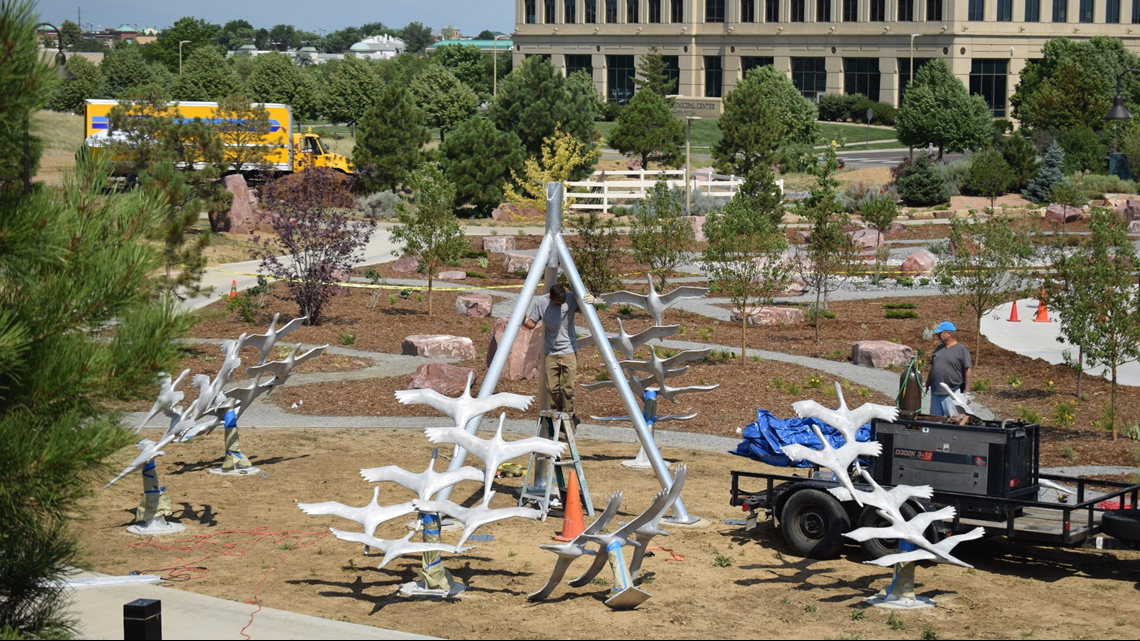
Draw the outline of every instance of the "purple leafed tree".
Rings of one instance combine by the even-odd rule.
[[[362,259],[364,250],[375,228],[375,221],[350,217],[357,207],[351,193],[351,179],[331,169],[312,168],[278,180],[265,187],[264,205],[271,213],[262,215],[274,230],[274,235],[258,239],[252,255],[261,261],[260,269],[285,282],[289,288],[290,298],[298,304],[301,315],[308,316],[309,325],[320,325],[324,307],[334,294],[339,283],[347,280],[352,266]]]

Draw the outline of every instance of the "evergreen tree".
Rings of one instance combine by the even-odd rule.
[[[479,97],[472,89],[468,87],[446,68],[436,65],[430,65],[411,82],[410,89],[417,104],[424,113],[427,125],[440,129],[441,142],[446,140],[446,133],[472,116],[479,105]]]
[[[950,198],[950,193],[943,178],[930,162],[925,154],[919,154],[911,167],[907,168],[905,174],[898,180],[898,193],[906,205],[923,207],[946,203]]]
[[[31,115],[45,103],[55,86],[55,76],[53,65],[40,56],[36,26],[37,18],[30,2],[5,2],[0,5],[0,121],[3,125],[0,129],[0,193],[21,184],[28,188],[38,166],[41,150],[40,141],[30,135]]]
[[[497,97],[488,110],[488,118],[501,130],[516,133],[531,156],[540,153],[544,140],[553,134],[559,125],[581,142],[588,143],[595,138],[595,128],[590,103],[597,98],[584,94],[571,94],[567,89],[565,79],[548,61],[537,55],[527,59],[507,77],[500,79]]]
[[[358,125],[353,161],[366,187],[373,191],[397,189],[403,181],[425,161],[422,146],[430,142],[431,136],[425,126],[423,113],[415,104],[410,92],[403,85],[389,84],[383,88],[375,105],[368,110]]]
[[[182,101],[196,101],[213,102],[241,92],[242,84],[234,70],[226,62],[225,58],[219,50],[213,46],[203,46],[195,50],[185,58],[182,74],[175,78],[172,90],[174,99]]]
[[[746,176],[745,180],[731,200],[738,207],[752,212],[756,216],[766,218],[771,227],[777,227],[782,223],[785,213],[780,189],[771,182],[773,178],[768,167],[764,166],[758,166]]]
[[[345,123],[353,127],[359,122],[369,107],[374,103],[381,88],[380,82],[369,63],[348,54],[343,61],[336,65],[333,72],[328,76],[323,108],[324,117],[331,122]]]
[[[463,230],[454,214],[455,188],[436,165],[428,163],[412,174],[408,182],[414,192],[413,202],[417,206],[414,212],[401,202],[397,205],[398,225],[392,228],[391,237],[393,241],[402,245],[402,250],[393,252],[394,255],[414,255],[419,261],[419,272],[428,278],[428,315],[432,316],[432,291],[434,277],[446,262],[457,259],[468,246]]]
[[[630,229],[629,236],[634,258],[637,262],[647,266],[658,275],[659,284],[658,289],[664,288],[669,271],[679,264],[692,249],[695,236],[690,217],[685,216],[684,191],[669,187],[666,181],[662,179],[657,181],[646,197],[638,202],[630,219]]]
[[[65,66],[74,75],[75,79],[58,84],[52,94],[47,107],[55,111],[81,113],[84,107],[84,101],[98,97],[103,80],[103,75],[99,66],[94,64],[82,56],[69,56]]]
[[[644,90],[650,91],[667,101],[669,96],[676,93],[677,85],[677,79],[669,78],[667,66],[663,57],[655,46],[649,48],[648,52],[640,57],[637,64],[637,74],[633,81],[639,93]]]
[[[785,129],[779,120],[775,106],[763,99],[758,83],[750,82],[746,79],[723,99],[723,112],[717,123],[722,135],[712,148],[712,157],[718,171],[738,175],[749,175],[755,167],[770,164],[773,153],[784,138]]]
[[[102,98],[122,99],[137,88],[152,84],[161,86],[162,80],[152,67],[143,58],[138,46],[122,46],[105,56],[100,66],[103,77],[103,86],[99,93]]]
[[[502,186],[510,179],[512,172],[522,171],[525,159],[525,150],[515,133],[498,131],[489,121],[479,117],[473,117],[458,126],[439,148],[441,164],[445,177],[456,186],[456,201],[458,205],[472,204],[482,213],[487,214],[503,201]]]
[[[298,118],[309,120],[317,118],[320,108],[320,100],[311,77],[298,67],[288,55],[277,53],[268,53],[257,56],[253,61],[253,70],[249,78],[247,89],[251,98],[258,102],[269,103],[283,103],[291,106]]]
[[[419,22],[411,22],[399,32],[399,37],[404,41],[407,46],[407,52],[416,54],[421,53],[434,42],[434,39],[431,28],[426,26]]]
[[[1003,141],[1001,150],[1003,157],[1010,168],[1011,174],[1010,190],[1019,192],[1027,187],[1030,181],[1037,172],[1039,163],[1037,150],[1031,141],[1019,131],[1008,137]]]
[[[430,63],[444,68],[449,71],[464,84],[481,96],[489,98],[492,91],[492,70],[487,63],[489,57],[479,48],[473,45],[455,44],[437,48],[429,59]],[[500,69],[501,74],[509,73],[509,69]]]
[[[585,98],[581,103],[591,121],[596,121],[603,110],[605,105],[594,84],[592,74],[585,70],[579,70],[567,77],[566,82],[567,91],[573,96],[581,96]]]
[[[898,113],[896,127],[900,142],[917,147],[932,144],[938,148],[940,159],[944,151],[956,152],[983,147],[991,138],[993,129],[991,111],[982,96],[971,95],[943,60],[934,60],[919,68],[912,83],[908,88]]]
[[[990,214],[994,216],[996,198],[1005,194],[1012,180],[1010,168],[999,151],[990,149],[976,153],[972,158],[970,172],[967,178],[968,188],[972,191],[991,200]]]
[[[1036,174],[1022,193],[1029,200],[1036,203],[1046,203],[1049,199],[1050,193],[1054,186],[1065,181],[1062,169],[1064,162],[1064,152],[1055,141],[1048,149]]]
[[[652,90],[643,90],[638,92],[623,111],[610,137],[609,146],[624,155],[639,157],[643,168],[649,169],[649,161],[652,156],[665,166],[676,166],[681,155],[680,147],[684,142],[684,127],[680,119],[675,116],[664,99]]]

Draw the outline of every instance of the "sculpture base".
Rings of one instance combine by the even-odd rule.
[[[424,582],[420,581],[414,581],[401,585],[397,592],[399,596],[410,598],[447,599],[451,599],[458,598],[462,592],[466,590],[467,586],[458,582],[453,582],[449,590],[435,589],[427,588]]]
[[[211,468],[207,471],[212,474],[230,476],[240,476],[256,474],[260,469],[255,467],[237,468],[230,470],[225,470],[221,467],[217,467],[215,468]]]
[[[661,522],[670,526],[693,529],[703,529],[711,526],[711,521],[698,516],[689,515],[688,520],[683,521],[679,520],[674,516],[667,516],[661,519]]]
[[[449,532],[460,531],[465,527],[462,523],[453,519],[442,519],[441,524],[441,531],[447,531]],[[421,527],[419,520],[414,520],[406,523],[406,528],[411,531],[419,530]]]
[[[615,610],[628,610],[636,607],[651,597],[652,595],[635,587],[629,587],[614,594],[605,601],[605,605]]]
[[[127,527],[127,532],[134,535],[141,536],[153,536],[174,534],[185,530],[187,526],[175,523],[168,523],[164,516],[158,516],[142,524],[131,525]]]
[[[625,460],[621,462],[622,466],[635,469],[652,469],[652,466],[643,448],[641,448],[634,459]],[[665,461],[665,465],[669,467],[673,466],[675,462]]]
[[[907,610],[923,609],[937,606],[931,598],[918,596],[913,599],[896,597],[891,595],[885,596],[876,595],[865,600],[869,606],[888,609]]]

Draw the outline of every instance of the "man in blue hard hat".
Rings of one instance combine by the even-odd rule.
[[[931,357],[930,373],[927,379],[927,387],[930,393],[929,415],[952,417],[959,414],[941,384],[945,383],[952,391],[965,393],[969,391],[972,377],[972,361],[968,349],[955,339],[956,326],[947,320],[938,325],[934,332],[941,342],[935,349]]]

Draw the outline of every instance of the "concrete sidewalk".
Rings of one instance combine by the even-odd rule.
[[[157,599],[162,602],[162,638],[171,640],[184,639],[244,639],[240,632],[249,623],[244,633],[253,639],[327,639],[332,640],[425,639],[434,638],[391,630],[331,620],[269,608],[257,610],[257,606],[199,594],[179,589],[152,584],[80,588],[71,592],[71,604],[67,615],[77,622],[78,638],[99,639],[124,639],[123,605],[139,598]],[[108,576],[85,571],[76,578]]]

